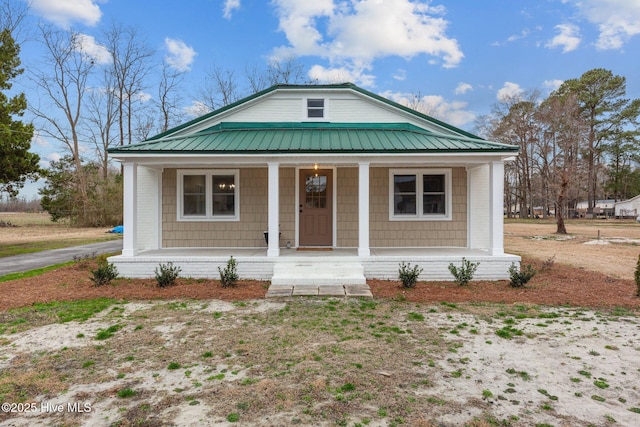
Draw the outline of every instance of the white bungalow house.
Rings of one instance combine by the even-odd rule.
[[[399,262],[408,262],[424,269],[420,280],[451,280],[448,263],[461,264],[462,257],[480,263],[475,279],[506,279],[512,262],[519,266],[520,257],[503,253],[503,193],[504,163],[518,154],[518,147],[490,142],[348,83],[325,85],[276,85],[140,143],[109,149],[110,155],[124,164],[124,238],[122,254],[110,258],[124,277],[153,277],[156,266],[170,261],[181,267],[183,276],[215,278],[232,255],[237,260],[240,277],[285,282],[287,273],[302,265],[311,268],[291,279],[301,283],[364,281],[365,277],[397,279]]]

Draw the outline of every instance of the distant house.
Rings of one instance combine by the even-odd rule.
[[[606,200],[597,200],[593,210],[593,216],[601,218],[610,218],[614,216],[614,208],[615,200],[608,199]],[[583,201],[576,203],[575,209],[576,213],[579,218],[588,218],[588,201]]]
[[[278,266],[309,263],[346,264],[366,278],[397,278],[399,262],[418,264],[425,269],[420,279],[432,280],[452,279],[447,267],[452,262],[459,266],[463,257],[480,263],[476,279],[506,279],[511,263],[520,264],[520,257],[503,253],[503,193],[504,163],[518,155],[518,147],[488,141],[350,84],[329,85],[276,85],[140,143],[109,149],[110,155],[122,163],[124,171],[124,247],[121,255],[110,258],[124,277],[152,277],[158,264],[171,261],[181,267],[183,276],[214,277],[231,256],[237,259],[240,277],[271,280]]]
[[[640,214],[640,194],[630,199],[623,201],[616,202],[614,205],[615,217],[623,219],[628,218],[637,218]]]

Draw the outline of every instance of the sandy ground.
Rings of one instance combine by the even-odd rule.
[[[504,244],[506,252],[544,260],[554,257],[556,263],[566,264],[592,271],[602,272],[610,276],[625,279],[633,279],[633,275],[640,252],[640,224],[633,221],[620,221],[609,220],[586,223],[567,223],[568,235],[555,235],[556,227],[553,222],[529,222],[525,223],[509,222],[505,223],[505,240]]]
[[[307,335],[299,326],[309,312],[304,301],[255,301],[239,304],[217,300],[205,300],[184,304],[185,309],[157,311],[160,306],[178,303],[137,301],[106,310],[86,322],[50,323],[24,329],[24,321],[14,317],[8,330],[0,336],[0,386],[4,378],[55,373],[79,377],[68,384],[49,380],[50,384],[38,394],[26,387],[23,392],[34,410],[26,413],[24,406],[0,414],[0,426],[103,425],[252,425],[256,426],[307,425],[354,425],[385,426],[394,424],[447,427],[463,425],[560,426],[640,426],[640,368],[640,318],[634,305],[627,309],[536,308],[529,302],[494,307],[493,303],[475,302],[460,305],[412,302],[409,295],[406,300],[390,298],[379,301],[371,321],[352,322],[348,306],[331,319],[331,300],[317,302],[328,308]],[[555,256],[554,281],[565,271],[561,264],[576,265],[584,275],[573,286],[593,282],[597,272],[631,281],[640,250],[640,224],[603,221],[596,223],[568,225],[569,236],[556,236],[553,223],[506,223],[505,228],[505,250],[542,261]],[[265,363],[271,343],[283,340],[273,363],[288,366],[276,374]],[[98,342],[92,337],[115,322],[124,325],[114,338]],[[358,391],[337,402],[334,388],[350,379]],[[545,291],[542,281],[521,292],[525,302],[529,292]],[[347,338],[326,334],[326,330],[349,328]],[[134,398],[118,398],[118,391],[129,388],[137,391]],[[380,339],[371,341],[367,332],[386,328]],[[182,368],[176,371],[165,368],[170,360],[180,360]],[[205,360],[200,356],[206,347],[213,349],[213,358]],[[423,321],[407,322],[411,312],[424,317]],[[53,285],[69,290],[68,281],[57,280]],[[457,289],[448,289],[446,299],[453,302]],[[239,414],[239,423],[228,422],[229,413]],[[394,330],[412,329],[412,334],[395,335]],[[608,280],[597,279],[595,285],[603,289]],[[379,408],[387,402],[388,415],[382,415]],[[84,272],[82,280],[73,279],[89,289]],[[559,284],[567,286],[572,279],[564,276]],[[356,365],[363,366],[356,376],[351,372]],[[96,369],[82,367],[90,361]],[[190,289],[187,284],[171,290]]]
[[[412,405],[404,425],[458,426],[478,420],[497,420],[501,425],[530,426],[541,424],[557,426],[619,425],[634,426],[639,424],[640,400],[638,358],[640,354],[640,327],[638,318],[628,313],[605,313],[569,308],[535,310],[521,306],[496,313],[482,306],[467,309],[401,304],[384,313],[396,327],[420,329],[416,323],[407,322],[407,313],[424,315],[424,335],[438,337],[442,354],[420,358],[420,346],[410,347],[414,358],[404,368],[413,372],[401,372],[392,356],[381,365],[371,360],[363,364],[362,377],[389,383],[391,392]],[[239,412],[241,425],[263,426],[298,425],[337,425],[330,419],[310,418],[309,407],[302,405],[291,396],[288,403],[275,396],[288,388],[302,388],[304,384],[288,384],[288,376],[257,375],[256,371],[266,372],[265,368],[239,358],[213,359],[209,362],[197,357],[170,356],[182,361],[183,369],[172,371],[160,368],[151,361],[134,362],[115,353],[102,380],[89,383],[80,381],[62,393],[48,393],[33,400],[36,410],[0,414],[0,426],[92,425],[132,425],[120,418],[145,405],[155,410],[138,420],[146,425],[217,426],[233,425],[226,420],[230,409]],[[89,337],[114,322],[106,311],[84,323],[52,324],[1,337],[5,341],[0,366],[2,371],[24,355],[76,351],[95,346],[95,340],[79,338],[79,334]],[[178,316],[154,325],[144,323],[157,303],[138,303],[124,304],[118,316],[119,322],[144,325],[153,344],[187,355],[192,350],[185,338],[193,334],[193,324]],[[254,316],[264,319],[298,307],[299,302],[278,302],[259,300],[244,306],[214,300],[204,308],[193,306],[185,309],[200,317],[218,313],[217,331],[234,330],[243,319]],[[345,418],[349,427],[366,418],[369,426],[385,426],[393,423],[390,415],[382,416],[373,397],[360,406],[355,397]],[[256,414],[235,408],[236,402],[224,402],[231,395],[240,403],[253,393],[266,393],[267,403]],[[300,359],[313,361],[320,344],[327,345],[320,337],[310,337],[298,351]],[[313,398],[316,406],[337,405],[326,383]],[[132,386],[138,397],[133,399],[118,398],[116,391]],[[199,330],[203,342],[215,342],[219,332]],[[325,378],[307,374],[306,381],[331,382]],[[204,378],[225,373],[216,385]],[[500,330],[510,330],[514,336],[503,338],[495,333]],[[411,377],[425,379],[410,386],[405,382]],[[88,409],[82,412],[67,407],[69,403]],[[419,338],[407,335],[399,338],[409,343]],[[351,356],[346,352],[341,357],[348,365]],[[295,318],[283,317],[282,321],[285,326]],[[59,414],[50,408],[63,408]],[[165,367],[169,360],[160,360]]]

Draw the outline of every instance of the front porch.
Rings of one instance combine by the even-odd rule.
[[[503,280],[509,277],[508,270],[512,263],[520,265],[520,257],[508,254],[491,255],[488,250],[461,248],[370,248],[370,256],[359,256],[357,248],[336,248],[326,251],[299,251],[295,249],[281,248],[279,257],[268,256],[268,248],[170,248],[141,251],[135,256],[114,256],[108,260],[114,263],[122,277],[153,277],[153,273],[158,264],[172,262],[181,268],[181,276],[196,278],[219,278],[218,267],[224,268],[231,255],[236,259],[238,272],[241,279],[255,279],[273,282],[275,273],[279,273],[275,284],[281,285],[291,283],[304,286],[363,284],[356,279],[362,276],[366,279],[398,280],[398,269],[401,262],[419,265],[423,270],[419,280],[428,281],[447,281],[453,279],[448,267],[450,263],[459,266],[463,257],[472,262],[480,262],[474,280]],[[296,272],[296,267],[301,265],[310,266],[315,269],[316,273],[310,274]],[[334,273],[334,280],[317,272],[325,274]]]

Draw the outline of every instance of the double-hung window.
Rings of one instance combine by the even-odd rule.
[[[389,173],[390,196],[389,205],[389,220],[451,220],[452,216],[451,207],[452,194],[451,175],[451,169],[391,169]]]
[[[239,170],[179,170],[177,176],[177,216],[179,221],[239,221]]]
[[[307,111],[306,118],[308,119],[315,120],[322,119],[326,117],[325,112],[325,99],[314,99],[310,98],[306,100],[306,113]]]

